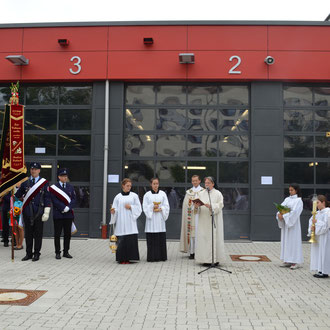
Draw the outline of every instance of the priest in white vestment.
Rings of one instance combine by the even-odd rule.
[[[199,175],[193,175],[191,179],[192,184],[192,188],[186,191],[185,197],[183,202],[182,209],[181,231],[180,238],[180,251],[186,253],[190,253],[189,259],[194,259],[195,254],[196,242],[196,234],[198,227],[198,218],[199,216],[197,210],[194,206],[192,200],[197,199],[199,193],[205,189],[200,186],[201,181]]]
[[[310,270],[318,272],[312,276],[319,278],[327,278],[330,272],[330,240],[329,217],[330,211],[329,207],[329,203],[324,195],[317,195],[317,208],[320,210],[316,212],[315,220],[313,220],[313,216],[310,218],[309,223],[308,236],[312,235],[311,234],[312,226],[313,222],[315,225],[315,237],[317,242],[311,244],[311,253]]]
[[[212,177],[205,177],[205,187],[206,189],[199,193],[199,198],[203,205],[197,204],[198,208],[198,228],[196,238],[197,238],[196,242],[195,259],[196,263],[202,263],[206,266],[210,264],[214,261],[215,264],[223,263],[225,261],[224,234],[222,210],[224,205],[223,202],[223,196],[220,191],[214,188],[215,182]],[[214,242],[214,260],[212,260],[212,222],[211,209],[213,210],[215,226],[213,227],[214,233],[213,232]]]
[[[137,218],[142,214],[142,210],[138,195],[131,191],[132,183],[130,179],[124,179],[122,182],[122,189],[121,193],[117,194],[114,199],[110,212],[111,212],[111,218],[110,225],[115,225],[114,234],[118,237],[116,256],[116,261],[122,264],[128,264],[132,260],[139,261],[138,238]]]
[[[285,206],[290,208],[290,212],[283,214],[277,212],[276,217],[278,225],[281,230],[281,253],[280,258],[283,262],[282,267],[289,267],[293,270],[298,268],[303,262],[302,243],[300,216],[302,212],[303,208],[303,203],[301,197],[301,191],[299,185],[295,184],[289,185],[289,192],[290,196],[283,201],[281,205]]]
[[[168,218],[170,210],[169,204],[167,196],[165,192],[159,189],[159,179],[154,177],[151,181],[151,191],[149,191],[144,195],[143,202],[143,210],[146,216],[146,220],[145,229],[147,244],[147,262],[162,261],[167,261],[166,233],[166,221]]]

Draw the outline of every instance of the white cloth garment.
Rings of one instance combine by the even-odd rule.
[[[193,187],[186,191],[185,197],[183,202],[182,209],[181,231],[180,238],[180,251],[185,253],[189,252],[193,255],[195,253],[196,243],[195,237],[197,232],[198,224],[198,217],[199,217],[198,213],[194,212],[194,206],[191,201],[198,198],[198,193],[204,190],[200,185],[197,187]],[[188,211],[189,207],[192,210],[191,215],[191,222],[190,241],[188,245]]]
[[[310,270],[320,272],[324,274],[330,274],[330,235],[328,219],[330,211],[330,208],[325,208],[317,212],[316,217],[317,222],[315,224],[315,237],[318,243],[311,243],[311,255]],[[310,217],[309,223],[308,236],[312,235],[311,234],[311,230],[312,222],[313,217]]]
[[[154,194],[150,190],[145,194],[143,198],[143,210],[146,216],[145,233],[153,233],[166,232],[166,227],[165,223],[169,215],[170,209],[166,193],[160,189],[159,192]],[[159,208],[161,208],[160,212],[153,212],[154,206],[154,202],[159,203]]]
[[[138,234],[137,221],[138,217],[141,215],[142,211],[141,205],[139,200],[138,195],[133,192],[130,192],[129,195],[123,195],[120,193],[115,196],[112,207],[115,209],[115,213],[111,215],[111,219],[110,224],[115,224],[115,235],[119,236],[135,234]],[[129,204],[131,207],[131,209],[126,209],[124,205]]]
[[[283,262],[295,264],[302,264],[303,262],[302,244],[301,229],[300,216],[302,212],[303,208],[303,203],[301,198],[296,195],[288,197],[283,201],[281,205],[289,207],[291,211],[283,215],[284,220],[281,221],[278,217],[279,213],[277,211],[276,217],[278,225],[281,230],[281,253],[280,258]]]
[[[196,237],[197,238],[195,256],[195,261],[198,263],[212,263],[212,222],[211,211],[206,206],[202,206],[198,208],[199,217],[198,222],[198,229]],[[210,197],[214,214],[214,221],[216,225],[214,229],[214,262],[224,263],[225,259],[224,238],[223,220],[222,211],[224,205],[223,202],[223,196],[220,191],[219,191],[214,188],[210,191]],[[203,203],[210,204],[208,192],[206,189],[199,193],[199,198]]]

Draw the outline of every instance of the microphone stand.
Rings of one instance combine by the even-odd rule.
[[[212,262],[210,266],[203,270],[197,273],[200,274],[212,268],[213,268],[230,273],[232,273],[231,271],[224,269],[218,266],[218,263],[215,263],[214,260],[214,228],[216,228],[216,225],[214,219],[214,212],[212,206],[210,195],[210,191],[208,187],[207,189],[209,198],[211,214],[212,222],[212,232],[211,230],[212,238],[211,240],[212,244]]]

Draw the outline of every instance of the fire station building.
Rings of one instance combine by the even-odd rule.
[[[159,176],[161,188],[167,193],[171,209],[167,227],[167,238],[179,239],[181,224],[181,207],[185,192],[189,188],[192,175],[213,176],[224,197],[225,240],[278,240],[280,233],[276,223],[274,202],[281,202],[288,193],[288,184],[294,182],[300,184],[303,196],[302,235],[305,240],[311,209],[310,197],[315,193],[330,196],[330,41],[330,22],[239,22],[189,21],[184,22],[124,22],[13,24],[0,25],[0,120],[2,125],[3,110],[10,97],[10,83],[20,81],[20,102],[25,105],[25,158],[27,163],[38,160],[42,165],[41,175],[54,183],[57,179],[56,172],[59,167],[66,167],[78,197],[75,214],[79,237],[101,237],[101,222],[109,223],[109,205],[120,190],[120,180],[127,176],[133,180],[133,190],[142,198],[149,187],[150,177]],[[53,236],[52,220],[45,225],[45,235]],[[139,219],[140,238],[144,237],[144,216]]]

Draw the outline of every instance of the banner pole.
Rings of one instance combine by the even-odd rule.
[[[13,211],[14,206],[13,205],[13,201],[15,190],[14,186],[11,191],[11,196],[10,211],[10,215],[12,227],[12,232],[11,253],[11,258],[13,263],[14,261],[14,239],[15,227],[15,223],[13,214],[14,210]]]

